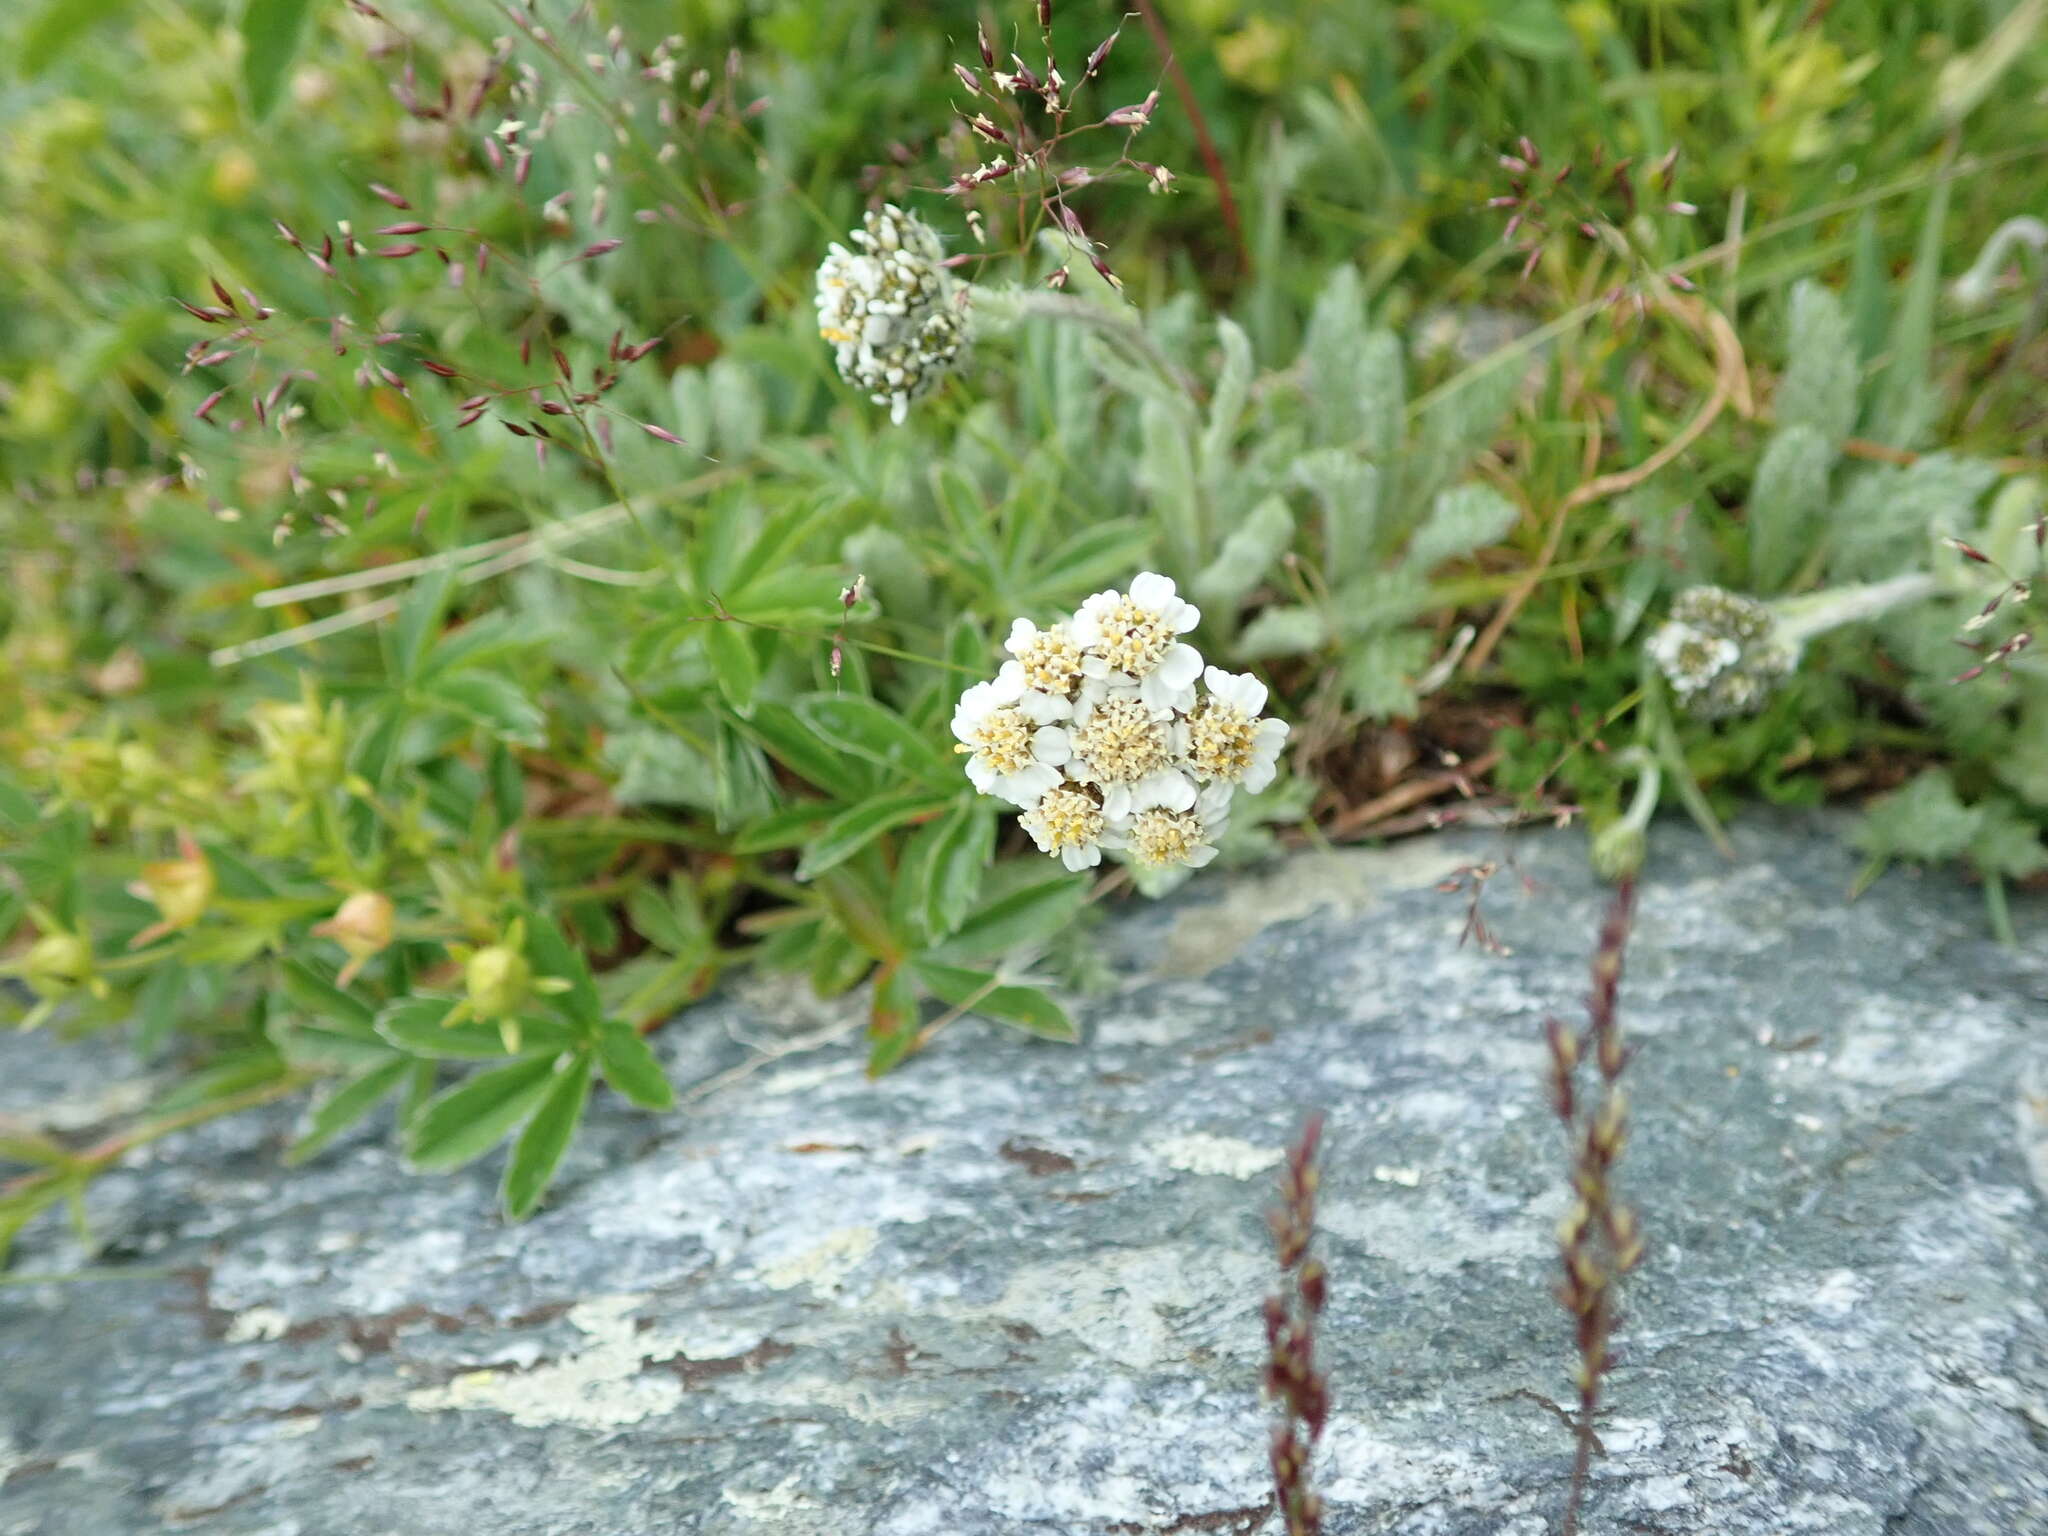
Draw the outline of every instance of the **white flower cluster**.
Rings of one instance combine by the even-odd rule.
[[[975,788],[1020,807],[1020,823],[1041,849],[1074,871],[1098,865],[1104,849],[1121,850],[1143,868],[1201,867],[1213,859],[1235,790],[1257,793],[1272,782],[1288,725],[1262,716],[1268,689],[1254,677],[1205,666],[1199,653],[1180,639],[1201,617],[1166,576],[1143,572],[1124,591],[1103,591],[1088,598],[1076,613],[1046,628],[1019,618],[1006,641],[1010,657],[994,680],[970,686],[960,700],[951,725]]]
[[[1757,711],[1794,665],[1795,650],[1781,639],[1775,615],[1763,602],[1712,586],[1695,586],[1680,593],[1673,603],[1669,619],[1646,641],[1646,651],[1691,713],[1711,720]]]
[[[891,205],[866,213],[863,228],[850,234],[857,251],[834,242],[816,275],[820,336],[834,344],[839,374],[878,404],[889,405],[893,421],[901,424],[911,401],[933,388],[954,366],[966,338],[967,289],[943,265],[944,249],[935,231],[915,215]]]

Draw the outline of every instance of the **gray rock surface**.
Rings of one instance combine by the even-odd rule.
[[[225,1536],[1090,1533],[1271,1531],[1257,1378],[1271,1172],[1305,1105],[1329,1110],[1322,1246],[1335,1279],[1324,1344],[1337,1404],[1321,1464],[1332,1532],[1534,1536],[1553,1528],[1569,1469],[1565,1323],[1548,1295],[1563,1156],[1538,1085],[1542,1016],[1576,1011],[1601,902],[1575,835],[1463,835],[1211,880],[1104,925],[1114,987],[1085,1006],[1086,1044],[1056,1048],[964,1022],[902,1072],[871,1086],[842,1013],[765,988],[708,1003],[659,1037],[681,1083],[756,1066],[665,1119],[602,1100],[547,1210],[518,1229],[492,1217],[494,1169],[411,1178],[378,1137],[363,1133],[296,1174],[277,1167],[287,1110],[188,1132],[107,1180],[92,1201],[105,1266],[73,1282],[0,1287],[0,1534],[207,1531]],[[1753,822],[1729,865],[1677,825],[1660,827],[1625,994],[1636,1126],[1623,1177],[1650,1230],[1588,1504],[1588,1532],[1949,1536],[2048,1532],[2047,1079],[2041,1068],[2048,909],[2022,903],[2020,954],[1988,944],[1975,892],[1947,877],[1895,873],[1850,906],[1851,859],[1820,823]],[[112,1050],[0,1038],[0,1109],[82,1128],[133,1098],[132,1065]],[[1482,908],[1511,956],[1459,945],[1466,900],[1435,888],[1452,867],[1510,853]],[[43,1222],[24,1239],[18,1268],[48,1274],[85,1262],[61,1226]]]

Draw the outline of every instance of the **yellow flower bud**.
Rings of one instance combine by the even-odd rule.
[[[250,787],[279,789],[305,799],[328,791],[342,780],[346,747],[345,723],[338,704],[324,711],[311,696],[294,703],[274,702],[257,706],[250,718],[266,763],[247,780]]]
[[[388,897],[379,892],[365,891],[355,893],[346,898],[333,916],[312,930],[315,935],[334,939],[350,958],[338,978],[339,985],[346,986],[368,960],[390,945],[395,933],[395,908]]]
[[[65,997],[92,976],[94,964],[90,946],[82,936],[65,931],[53,931],[45,934],[32,944],[18,967],[22,978],[41,998],[52,999]]]
[[[476,950],[465,962],[465,984],[470,1009],[475,1017],[485,1020],[501,1020],[517,1012],[527,998],[532,978],[531,964],[519,950],[502,943]]]
[[[211,864],[190,837],[180,837],[180,858],[149,863],[143,867],[140,879],[129,887],[131,893],[156,905],[162,920],[136,937],[137,947],[165,934],[193,926],[203,917],[215,893],[216,883]]]

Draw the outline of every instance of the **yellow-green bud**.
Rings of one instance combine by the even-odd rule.
[[[94,967],[91,947],[83,937],[69,932],[54,931],[45,934],[32,944],[21,962],[20,971],[23,979],[41,998],[50,999],[65,997],[92,976]]]
[[[324,711],[311,698],[299,702],[262,704],[253,711],[251,718],[266,765],[249,779],[253,787],[282,789],[301,798],[329,791],[342,780],[346,747],[345,726],[338,707]]]
[[[1647,835],[1643,829],[1625,818],[1609,825],[1596,835],[1592,844],[1591,861],[1596,872],[1602,879],[1613,882],[1632,877],[1641,870],[1647,854]]]
[[[112,742],[90,738],[65,741],[58,749],[54,765],[54,774],[60,799],[89,811],[96,824],[106,822],[123,802],[123,779],[120,749]]]
[[[181,858],[150,863],[143,866],[140,880],[130,887],[131,893],[154,904],[162,915],[161,928],[165,930],[183,929],[196,924],[205,913],[215,892],[216,882],[210,863],[196,847],[188,844]]]
[[[470,1010],[476,1018],[499,1021],[517,1012],[524,1003],[530,990],[532,971],[530,963],[520,951],[502,943],[474,951],[465,963],[465,983]]]

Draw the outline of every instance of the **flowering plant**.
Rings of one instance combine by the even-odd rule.
[[[1212,860],[1236,789],[1256,793],[1272,782],[1288,724],[1261,716],[1268,690],[1254,677],[1205,666],[1199,652],[1178,637],[1195,629],[1201,612],[1179,595],[1172,578],[1145,571],[1124,591],[1098,591],[1070,616],[1042,629],[1027,618],[1016,619],[1005,646],[1011,657],[994,678],[965,690],[951,724],[974,788],[1020,807],[1020,824],[1041,850],[1076,871],[1100,864],[1103,850],[1124,851],[1140,869],[1201,868]]]

